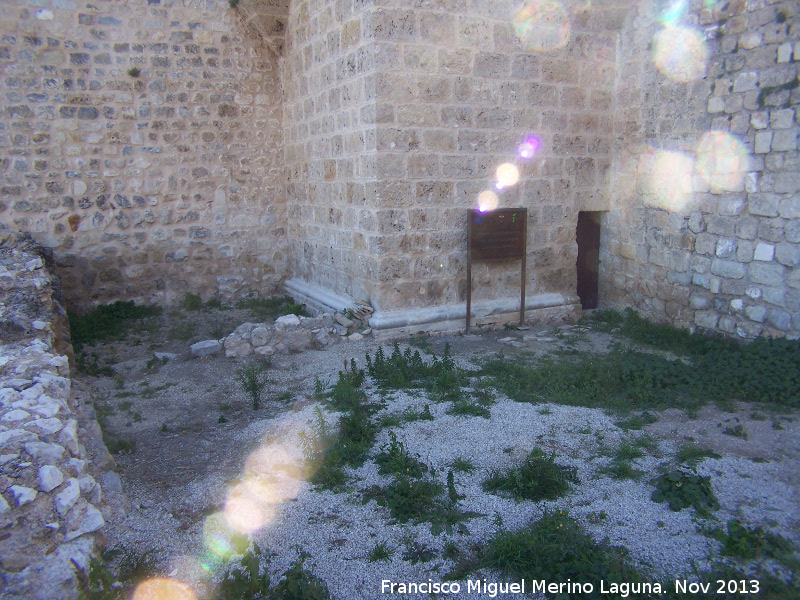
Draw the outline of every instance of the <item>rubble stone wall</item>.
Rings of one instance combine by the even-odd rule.
[[[622,31],[616,83],[616,141],[610,209],[604,220],[601,263],[601,300],[606,305],[631,306],[655,319],[749,338],[764,335],[800,337],[800,162],[797,111],[800,100],[798,69],[800,62],[799,4],[795,1],[718,3],[709,8],[697,1],[681,20],[681,30],[663,20],[650,3],[641,3]],[[671,49],[673,63],[657,61],[659,42],[666,49],[669,42],[679,44]]]
[[[120,480],[113,470],[115,464],[105,448],[91,405],[81,400],[82,392],[69,380],[71,355],[67,325],[58,279],[52,276],[52,257],[26,235],[6,234],[0,235],[0,432],[0,550],[0,588],[4,597],[44,600],[76,597],[76,568],[87,570],[90,555],[96,554],[101,529],[109,515],[122,506]]]
[[[94,2],[5,0],[0,25],[0,220],[16,230],[29,232],[40,244],[53,249],[69,304],[85,307],[122,298],[167,304],[189,292],[229,300],[250,291],[271,292],[283,281],[287,267],[285,191],[282,136],[281,78],[278,61],[283,23],[278,16],[272,19],[277,38],[268,44],[250,32],[241,15],[224,0],[139,0]],[[287,2],[269,2],[272,12],[288,12]]]

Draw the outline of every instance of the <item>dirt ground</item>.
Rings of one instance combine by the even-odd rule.
[[[195,341],[222,337],[244,321],[260,321],[242,310],[203,310],[194,312],[176,311],[147,321],[119,340],[82,349],[86,355],[96,355],[98,366],[110,365],[114,375],[77,375],[77,379],[88,388],[111,451],[128,500],[127,515],[111,519],[105,531],[108,547],[123,547],[132,554],[148,555],[165,576],[189,568],[174,557],[202,553],[209,515],[223,509],[230,485],[240,480],[250,458],[267,432],[286,415],[296,414],[314,403],[314,382],[333,383],[344,362],[353,358],[363,367],[365,353],[374,354],[379,344],[370,337],[356,342],[344,341],[325,350],[271,358],[271,362],[253,357],[237,360],[225,358],[223,353],[198,359],[188,357],[188,346]],[[747,464],[768,463],[776,484],[790,489],[789,496],[800,501],[800,427],[795,414],[762,414],[753,406],[737,403],[726,412],[710,405],[691,417],[678,410],[665,410],[645,431],[659,440],[674,443],[690,439],[725,456],[742,459]],[[455,357],[464,364],[479,365],[482,359],[502,351],[508,357],[518,353],[547,354],[561,348],[604,350],[613,336],[572,326],[534,326],[522,331],[490,331],[428,338],[418,346],[440,354],[448,342]],[[236,379],[236,370],[245,365],[263,366],[269,378],[260,409],[256,410]],[[800,542],[800,515],[796,503],[782,523],[783,535]],[[727,426],[743,425],[747,440],[722,433]],[[156,352],[176,355],[168,360],[153,360]],[[579,427],[579,416],[572,425]]]

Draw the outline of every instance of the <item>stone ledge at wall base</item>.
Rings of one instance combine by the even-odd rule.
[[[448,305],[407,310],[375,311],[368,319],[368,325],[376,338],[382,339],[401,337],[421,332],[456,332],[465,330],[466,320],[466,302]],[[556,293],[546,293],[526,297],[525,323],[575,322],[581,317],[580,298]],[[286,282],[286,290],[296,301],[305,303],[311,310],[334,311],[345,311],[359,305],[358,301],[298,279],[291,279]],[[472,327],[497,328],[506,323],[519,323],[519,297],[472,302]]]
[[[0,597],[33,600],[70,600],[77,597],[76,568],[86,571],[91,556],[96,556],[102,540],[101,530],[106,520],[125,510],[118,477],[113,472],[114,462],[105,447],[87,389],[69,380],[71,355],[65,313],[59,301],[60,291],[59,281],[48,269],[48,255],[25,234],[0,233],[0,384],[0,590]]]

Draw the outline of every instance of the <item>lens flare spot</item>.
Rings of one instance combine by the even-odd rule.
[[[656,34],[653,44],[654,61],[659,71],[671,80],[683,83],[697,80],[706,75],[709,52],[702,35],[694,29],[679,27],[666,27]]]
[[[657,20],[663,24],[669,26],[678,24],[683,19],[687,12],[688,6],[687,0],[673,0],[667,4],[660,13]]]
[[[228,524],[233,530],[243,533],[251,533],[263,527],[275,517],[277,502],[283,499],[279,486],[265,482],[261,484],[253,481],[248,481],[239,484],[230,490],[225,504],[224,513]]]
[[[247,547],[249,542],[246,536],[231,527],[223,513],[217,512],[208,517],[204,524],[204,542],[212,559],[206,562],[214,562],[218,559],[225,563],[232,555],[243,552]]]
[[[709,131],[701,139],[697,149],[697,172],[708,184],[712,191],[742,191],[746,174],[750,166],[749,154],[744,145],[735,137],[728,132],[720,131]]]
[[[196,596],[187,585],[180,582],[164,578],[153,578],[145,581],[138,585],[134,593],[133,600],[196,600]]]
[[[569,38],[571,26],[567,12],[560,2],[556,0],[527,0],[514,13],[514,25],[516,34],[521,43],[530,51],[549,51],[561,48],[566,44]]]
[[[495,210],[497,208],[499,201],[497,194],[490,190],[485,190],[478,195],[478,208],[480,212],[487,212]]]
[[[496,171],[497,182],[496,187],[499,189],[503,189],[515,185],[519,180],[520,174],[518,168],[514,165],[510,163],[504,163],[499,166]]]
[[[679,152],[661,150],[650,154],[642,161],[642,170],[646,172],[647,178],[646,193],[644,197],[644,202],[651,206],[678,213],[683,213],[693,197],[693,190],[692,181],[695,167],[693,159]]]
[[[517,153],[523,159],[530,159],[537,153],[541,146],[541,140],[536,136],[529,136],[518,146]]]

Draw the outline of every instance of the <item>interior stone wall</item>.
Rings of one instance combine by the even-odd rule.
[[[616,85],[615,145],[611,209],[606,216],[602,252],[601,300],[608,306],[631,306],[655,319],[750,338],[763,335],[798,337],[800,328],[800,161],[796,112],[800,97],[797,65],[800,58],[799,3],[732,2],[710,6],[696,1],[678,21],[665,24],[665,13],[652,3],[641,3],[622,31]],[[657,64],[657,43],[672,38],[682,41],[683,54],[673,49],[673,61]],[[688,59],[701,57],[704,50],[708,59],[693,66]]]
[[[187,292],[230,299],[249,291],[276,292],[287,270],[286,212],[280,70],[275,48],[280,49],[281,18],[272,18],[277,39],[267,46],[242,23],[242,16],[224,0],[132,0],[121,2],[102,0],[91,3],[6,0],[0,20],[0,182],[0,221],[11,228],[29,232],[40,244],[53,249],[69,304],[84,307],[122,298],[170,304]],[[287,12],[286,2],[270,2],[269,13]]]
[[[529,213],[528,294],[563,293],[562,303],[575,302],[576,211],[607,206],[607,175],[611,163],[617,33],[628,10],[626,1],[595,7],[577,3],[567,4],[562,16],[566,30],[553,39],[523,45],[514,27],[526,24],[511,1],[419,0],[415,2],[301,2],[292,6],[287,35],[284,80],[287,91],[285,118],[292,275],[308,283],[366,299],[380,312],[464,303],[466,288],[466,215],[469,208],[478,208],[478,195],[486,189],[498,193],[498,206],[525,206]],[[474,275],[475,299],[519,296],[519,268],[516,264],[475,266]],[[519,183],[498,191],[496,169],[507,162],[520,169]],[[542,146],[535,158],[522,160],[516,150],[528,136],[536,136]]]
[[[383,2],[372,11],[372,34],[376,42],[377,186],[373,221],[366,242],[379,264],[373,300],[377,307],[391,310],[464,303],[466,292],[467,209],[479,207],[479,195],[487,190],[498,195],[498,208],[524,206],[528,211],[527,291],[530,297],[550,293],[563,294],[565,303],[575,302],[577,245],[574,238],[578,210],[606,206],[606,178],[611,162],[616,38],[627,10],[626,2],[606,2],[599,6],[565,1],[546,32],[534,13],[520,15],[517,3],[506,1],[420,1],[412,2]],[[473,270],[473,298],[519,298],[519,262],[502,265],[478,263]],[[499,189],[497,170],[503,163],[519,169],[519,183]],[[519,145],[533,135],[541,145],[533,158],[523,159],[518,153]],[[526,37],[525,26],[534,28]],[[556,23],[563,29],[551,31]]]
[[[288,227],[291,275],[306,283],[355,298],[367,299],[376,264],[367,251],[363,234],[364,207],[374,196],[375,169],[374,92],[374,46],[368,32],[370,2],[352,1],[323,2],[308,0],[291,3],[283,60],[285,154],[287,177]]]

